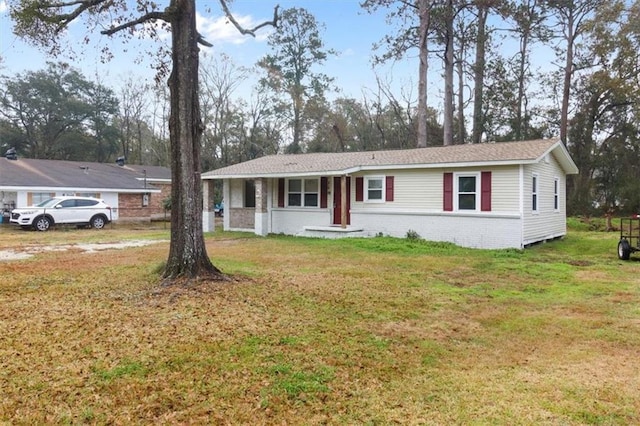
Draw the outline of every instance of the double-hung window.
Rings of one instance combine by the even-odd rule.
[[[317,178],[315,179],[288,179],[288,206],[295,207],[318,207],[319,197],[319,182]]]
[[[378,201],[382,202],[385,201],[384,182],[385,181],[384,177],[365,177],[366,193],[366,201],[374,202]]]
[[[456,194],[457,210],[479,210],[479,202],[480,198],[478,190],[479,190],[479,180],[477,174],[458,174],[456,177]]]

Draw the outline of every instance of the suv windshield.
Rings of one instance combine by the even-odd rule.
[[[59,199],[54,198],[50,198],[36,205],[36,207],[50,207],[54,205],[58,202],[59,202]]]

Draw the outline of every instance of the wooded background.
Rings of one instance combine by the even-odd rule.
[[[229,56],[210,57],[200,63],[200,98],[205,129],[202,140],[202,171],[210,170],[268,154],[393,149],[468,143],[481,143],[561,137],[581,171],[568,184],[568,213],[572,215],[625,214],[640,213],[640,1],[574,0],[467,1],[451,0],[406,2],[389,0],[367,0],[362,3],[364,12],[384,10],[395,32],[387,34],[372,51],[372,63],[396,60],[417,52],[423,60],[415,72],[419,87],[396,91],[380,78],[377,87],[356,98],[343,96],[330,75],[323,74],[323,63],[336,52],[322,42],[323,25],[302,7],[282,10],[278,29],[268,38],[269,53],[256,61],[255,68],[241,68]],[[41,70],[8,76],[4,68],[0,86],[0,147],[5,150],[14,147],[23,157],[108,162],[124,155],[129,163],[170,166],[168,123],[169,107],[167,86],[131,79],[115,89],[100,81],[93,81],[63,61],[54,61]],[[443,68],[442,80],[428,83],[441,87],[442,99],[427,99],[426,82],[428,66]],[[533,47],[545,46],[554,52],[554,62],[541,69],[532,56]],[[506,56],[500,47],[508,42],[519,46],[515,55]]]

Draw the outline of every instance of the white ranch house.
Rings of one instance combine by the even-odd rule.
[[[252,231],[259,235],[276,234],[328,237],[391,235],[403,238],[411,230],[428,240],[451,242],[461,246],[486,249],[521,248],[534,243],[564,236],[566,232],[566,175],[579,172],[561,140],[545,140],[493,143],[385,151],[298,154],[268,156],[203,173],[205,208],[203,220],[205,231],[213,230],[214,224],[212,180],[222,180],[225,205],[223,230]]]

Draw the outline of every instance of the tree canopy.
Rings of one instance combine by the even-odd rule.
[[[127,37],[142,34],[157,39],[160,30],[168,30],[171,35],[171,71],[168,81],[170,92],[170,104],[169,127],[172,179],[172,219],[170,251],[163,275],[167,282],[183,279],[205,278],[216,279],[224,278],[223,274],[212,264],[205,247],[202,224],[202,192],[200,151],[203,128],[200,109],[199,86],[199,45],[210,46],[196,30],[196,0],[171,0],[168,6],[162,10],[157,3],[138,0],[136,8],[129,8],[128,1],[96,0],[79,0],[71,2],[63,2],[43,0],[20,0],[11,7],[11,15],[16,23],[15,32],[41,46],[49,46],[53,54],[59,53],[59,35],[73,22],[82,18],[89,31],[95,28],[106,28],[100,32],[105,35],[121,34]],[[261,24],[253,29],[241,29],[227,8],[225,0],[220,0],[222,8],[236,26],[247,34],[253,34],[256,29],[268,24],[276,24],[277,8],[272,22]],[[161,55],[159,59],[163,61],[165,57]]]
[[[272,153],[316,151],[389,149],[428,145],[448,143],[471,143],[551,137],[566,134],[565,143],[582,173],[569,179],[568,202],[569,214],[592,214],[605,211],[632,212],[640,211],[638,168],[638,59],[640,40],[637,33],[639,1],[586,1],[556,2],[545,0],[429,1],[372,0],[362,3],[374,10],[386,10],[388,22],[394,24],[373,53],[373,62],[403,60],[417,52],[422,67],[415,67],[419,82],[417,93],[409,87],[392,89],[384,78],[377,79],[377,87],[364,88],[359,99],[329,93],[332,76],[324,75],[322,65],[332,56],[333,48],[325,46],[321,31],[325,27],[305,10],[295,8],[284,11],[280,29],[269,36],[270,51],[254,69],[234,69],[233,57],[222,57],[208,63],[199,64],[202,71],[198,78],[198,98],[205,105],[199,125],[201,154],[195,173]],[[91,137],[103,128],[101,141],[76,139],[84,144],[91,144],[99,151],[86,150],[87,155],[108,155],[113,137],[107,130],[120,127],[119,148],[140,161],[160,161],[169,158],[166,129],[177,130],[166,111],[164,88],[156,89],[157,95],[143,106],[130,101],[142,98],[134,93],[119,93],[120,113],[85,120],[82,129]],[[106,32],[124,31],[125,37],[132,37],[131,30],[143,16],[161,24],[142,31],[156,31],[173,26],[172,8],[150,10],[150,3],[138,12],[128,11],[109,23]],[[49,9],[40,28],[27,19],[18,26],[55,51],[55,44],[40,33],[61,34],[74,9],[68,3],[65,17],[54,20]],[[13,110],[4,108],[0,126],[4,145],[9,140],[26,149],[25,126],[12,118]],[[82,22],[95,24],[106,12],[107,3],[95,2],[96,9]],[[236,88],[261,79],[264,85],[255,84],[251,96],[238,96]],[[11,98],[12,106],[20,96],[5,78],[3,93]],[[426,69],[441,69],[444,74],[430,73],[430,103],[426,104]],[[557,61],[535,62],[540,51]],[[452,39],[446,17],[454,12]],[[35,127],[41,127],[33,114],[28,121]],[[23,1],[14,3],[34,6],[43,2]],[[197,32],[192,36],[196,43],[204,41]],[[72,108],[65,108],[65,113],[73,120]],[[29,76],[18,75],[14,84]],[[99,90],[108,99],[108,90]],[[20,10],[12,5],[12,14]]]
[[[49,63],[46,70],[30,72],[10,78],[3,78],[3,87],[0,93],[0,138],[5,145],[14,147],[22,154],[35,158],[78,160],[106,161],[117,151],[118,131],[113,122],[118,111],[118,100],[111,89],[96,83],[92,83],[76,70],[64,63]]]

